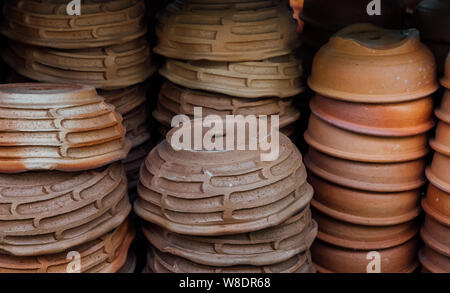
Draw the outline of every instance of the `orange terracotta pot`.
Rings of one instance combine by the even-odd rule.
[[[347,27],[335,34],[326,45],[319,50],[314,59],[312,70],[308,83],[313,90],[322,95],[352,102],[376,103],[409,101],[430,95],[439,88],[436,79],[436,66],[434,56],[426,46],[420,42],[419,32],[414,29],[403,31],[384,30],[369,24],[358,24]]]
[[[419,259],[424,268],[426,273],[450,273],[450,257],[441,254],[437,252],[428,246],[426,245],[419,251]]]
[[[450,89],[450,53],[449,53],[446,60],[445,65],[445,75],[441,80],[441,84],[448,89]]]
[[[441,189],[445,191],[450,192],[450,174],[449,170],[450,166],[450,156],[447,156],[438,152],[435,152],[433,160],[431,166],[427,168],[426,173],[427,178],[436,186]]]
[[[411,191],[392,193],[382,193],[365,191],[347,188],[332,183],[322,179],[311,172],[308,175],[308,181],[313,187],[315,192],[312,203],[315,209],[338,220],[361,225],[377,226],[394,225],[407,222],[417,217],[420,213],[420,190],[416,189]]]
[[[450,2],[446,0],[425,0],[418,4],[414,12],[414,26],[420,30],[422,35],[424,39],[430,40],[450,43],[450,29],[448,29],[450,26],[450,18],[448,17],[450,14]]]
[[[435,115],[441,120],[445,122],[450,124],[450,90],[446,90],[442,99],[442,100],[440,108],[436,109],[435,111]]]
[[[434,250],[441,254],[446,255],[444,256],[450,257],[450,226],[441,223],[429,215],[426,215],[424,224],[421,230],[421,234],[422,238],[426,245],[430,246]]]
[[[311,250],[313,260],[319,273],[366,273],[368,268],[371,268],[370,264],[372,261],[368,250],[358,250],[341,248],[331,245],[319,240],[314,243]],[[418,266],[417,255],[417,251],[419,247],[418,238],[415,238],[402,245],[387,249],[377,250],[381,257],[381,263],[380,267],[381,273],[412,273]]]
[[[362,133],[373,135],[388,136],[407,136],[414,135],[426,132],[434,126],[434,122],[432,118],[433,104],[432,96],[408,102],[383,104],[357,103],[353,103],[327,98],[317,94],[311,101],[310,105],[312,112],[323,120],[334,125],[347,130]]]
[[[423,157],[429,152],[428,143],[428,136],[426,133],[420,134],[414,136],[400,137],[373,136],[346,130],[335,126],[319,118],[314,113],[310,117],[308,128],[304,135],[306,142],[311,146],[327,154],[345,159],[366,162],[396,162],[413,160]]]
[[[431,215],[432,217],[436,219],[440,222],[450,226],[450,193],[440,189],[432,184],[429,184],[428,189],[426,196],[422,201],[422,206],[427,214]]]
[[[425,183],[424,172],[426,164],[426,159],[421,159],[407,162],[386,164],[376,163],[365,163],[345,160],[329,156],[311,148],[305,158],[305,164],[311,172],[331,182],[347,187],[362,190],[378,192],[398,192],[412,190],[419,188]]]
[[[443,121],[439,121],[436,131],[436,134],[435,138],[431,139],[430,144],[431,146],[434,150],[446,155],[450,156],[450,124]]]

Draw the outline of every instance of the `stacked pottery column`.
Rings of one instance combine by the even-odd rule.
[[[309,171],[309,181],[315,189],[315,196],[312,202],[314,219],[319,223],[318,239],[312,247],[313,260],[320,272],[354,272],[363,273],[371,270],[385,272],[413,272],[417,267],[418,232],[419,224],[416,219],[420,212],[420,201],[421,187],[425,184],[424,171],[428,152],[427,133],[434,125],[432,118],[433,103],[430,95],[437,90],[435,61],[430,51],[420,42],[419,33],[415,29],[403,31],[384,30],[369,24],[357,24],[337,32],[315,57],[308,84],[317,93],[311,102],[312,113],[305,138],[310,147],[305,163]],[[368,255],[372,250],[380,254]],[[376,265],[378,255],[381,261]],[[372,257],[374,266],[370,265]]]

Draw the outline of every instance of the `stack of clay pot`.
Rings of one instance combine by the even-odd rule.
[[[424,0],[418,4],[414,12],[413,19],[413,26],[419,29],[424,40],[424,41],[434,54],[437,60],[438,69],[441,74],[444,72],[444,66],[445,60],[450,49],[450,1],[446,0]]]
[[[306,181],[306,170],[302,162],[302,156],[293,143],[281,133],[279,137],[279,155],[274,161],[262,161],[261,156],[263,152],[259,147],[255,150],[249,150],[247,139],[244,150],[207,151],[204,147],[195,151],[187,150],[177,150],[171,145],[177,135],[178,127],[169,131],[166,138],[151,151],[141,169],[138,191],[139,196],[134,205],[134,212],[145,221],[143,225],[144,233],[152,245],[148,253],[146,272],[165,273],[171,272],[178,273],[242,273],[286,273],[315,272],[309,249],[317,233],[317,225],[311,218],[309,204],[313,194],[313,189]],[[195,124],[191,123],[187,125],[193,143]],[[212,129],[204,129],[202,140]],[[223,136],[223,133],[215,132],[214,137]]]
[[[123,165],[116,162],[125,158],[131,146],[126,139],[121,116],[114,111],[114,107],[103,100],[92,86],[61,84],[30,83],[0,85],[0,272],[107,272],[128,271],[133,269],[132,254],[127,261],[128,250],[135,232],[126,219],[131,209],[127,194],[127,181]]]
[[[347,27],[335,34],[325,46],[320,49],[314,60],[312,71],[308,83],[316,93],[310,104],[312,112],[304,138],[311,147],[304,160],[309,172],[309,181],[315,189],[315,196],[312,202],[314,219],[319,223],[318,239],[312,247],[313,260],[319,272],[364,273],[368,271],[395,272],[413,272],[417,267],[418,237],[421,187],[426,183],[424,174],[428,152],[427,133],[434,125],[432,118],[433,101],[430,95],[437,90],[436,67],[432,53],[421,43],[418,31],[414,29],[403,31],[385,30],[369,24],[358,24]]]
[[[103,1],[89,0],[83,1],[80,15],[68,15],[66,11],[68,0],[12,0],[6,2],[3,9],[4,21],[0,31],[12,41],[2,55],[3,59],[16,73],[29,79],[43,82],[87,84],[102,90],[98,93],[105,98],[107,102],[116,106],[117,110],[123,117],[123,123],[127,130],[127,137],[131,141],[133,149],[126,163],[131,183],[136,182],[136,160],[144,158],[140,154],[142,148],[150,149],[145,143],[149,141],[148,118],[145,104],[146,98],[146,87],[143,83],[156,69],[152,62],[151,50],[146,37],[147,27],[143,21],[145,10],[144,0],[107,0]]]
[[[425,245],[419,253],[419,258],[423,266],[423,271],[437,273],[450,273],[450,167],[450,55],[449,53],[445,66],[445,77],[441,78],[441,83],[446,89],[441,105],[435,112],[439,120],[437,128],[436,137],[429,142],[435,153],[431,166],[426,171],[427,178],[430,182],[426,196],[422,201],[422,206],[426,214],[425,221],[421,231],[421,235]]]
[[[299,44],[295,22],[286,2],[275,0],[247,0],[243,1],[227,0],[218,2],[213,0],[201,0],[197,1],[181,0],[169,5],[160,19],[156,31],[159,41],[153,51],[166,57],[166,62],[159,72],[168,80],[164,85],[159,96],[157,109],[153,113],[154,118],[160,123],[163,137],[170,128],[173,116],[183,114],[193,118],[194,107],[203,107],[203,115],[216,114],[224,118],[228,115],[279,115],[282,132],[290,136],[293,132],[293,124],[301,115],[292,104],[292,97],[303,91],[301,81],[302,69],[301,62],[291,53]]]

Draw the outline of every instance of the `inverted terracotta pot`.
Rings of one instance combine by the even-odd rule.
[[[320,151],[330,155],[345,159],[366,162],[399,162],[413,160],[423,157],[429,152],[428,143],[428,135],[425,133],[412,136],[400,137],[374,136],[346,130],[335,126],[319,118],[314,113],[310,117],[308,128],[304,135],[306,142],[311,146]]]
[[[337,184],[347,187],[360,190],[379,192],[398,192],[414,190],[422,186],[426,181],[424,175],[424,171],[426,164],[425,159],[399,163],[365,163],[345,160],[329,156],[319,152],[311,147],[304,161],[309,171],[320,177]]]
[[[132,149],[131,150],[126,158],[122,162],[124,166],[127,177],[128,185],[128,190],[136,188],[139,181],[139,173],[141,165],[145,160],[145,159],[150,152],[152,147],[152,142],[148,141]]]
[[[428,189],[426,196],[422,201],[422,205],[426,213],[430,215],[436,219],[440,222],[450,226],[450,193],[440,189],[432,184],[429,184]]]
[[[430,40],[450,43],[450,29],[447,28],[450,26],[450,20],[448,16],[450,15],[450,3],[445,0],[424,0],[418,4],[414,12],[414,26],[418,28],[421,32],[424,39]]]
[[[183,0],[172,3],[166,7],[165,13],[159,18],[159,23],[156,29],[158,41],[155,52],[170,58],[189,60],[198,60],[202,59],[220,61],[256,61],[289,53],[295,48],[299,46],[298,35],[296,31],[296,23],[285,3],[276,0],[262,1],[222,1],[219,6],[217,2],[194,2]]]
[[[327,98],[317,94],[310,102],[310,106],[313,113],[321,119],[336,126],[347,130],[371,135],[388,136],[408,136],[415,135],[426,132],[434,126],[434,122],[432,118],[433,104],[432,96],[408,102],[383,104],[357,103],[353,103]]]
[[[69,250],[59,253],[40,256],[16,256],[4,254],[0,254],[0,273],[68,273],[68,269],[72,268],[69,263],[74,260],[68,256],[70,251],[77,251],[81,256],[80,260],[81,262],[80,273],[115,273],[123,266],[127,258],[127,253],[134,236],[135,232],[132,226],[126,220],[118,227],[104,235],[87,243],[84,243]]]
[[[197,61],[185,61],[173,59],[167,59],[165,65],[159,70],[160,74],[176,84],[190,88],[215,92],[228,95],[249,98],[272,97],[291,97],[303,91],[303,87],[301,82],[302,68],[300,60],[296,59],[294,55],[285,55],[283,56],[270,58],[262,61],[244,62],[222,62],[201,60]]]
[[[431,147],[436,151],[446,155],[450,157],[450,124],[443,121],[439,121],[436,131],[436,135],[435,138],[431,139],[430,142]]]
[[[450,90],[446,90],[442,99],[442,101],[440,106],[441,107],[435,110],[435,114],[440,120],[446,122],[444,123],[450,124]]]
[[[420,214],[420,200],[421,194],[419,189],[410,191],[391,193],[382,193],[365,191],[347,188],[327,181],[310,172],[308,175],[308,181],[313,187],[315,192],[312,204],[315,209],[338,220],[356,224],[372,226],[381,226],[394,225],[409,222]]]
[[[439,222],[431,216],[427,214],[425,218],[425,221],[421,231],[422,240],[435,251],[448,257],[450,257],[450,226]]]
[[[436,186],[441,189],[445,191],[450,192],[450,174],[449,170],[450,162],[450,156],[447,156],[438,152],[435,152],[433,160],[431,166],[427,167],[426,174],[427,178]]]
[[[143,38],[126,43],[103,48],[95,48],[64,51],[60,51],[52,49],[23,45],[16,43],[11,45],[11,47],[2,53],[3,60],[18,73],[31,79],[44,82],[67,83],[77,83],[91,85],[97,88],[108,89],[117,89],[133,85],[142,82],[156,71],[156,66],[152,64],[151,52],[147,40]]]
[[[426,272],[433,273],[450,273],[450,257],[441,254],[437,252],[428,246],[426,245],[419,251],[419,259]]]
[[[319,273],[367,273],[368,266],[373,260],[367,258],[371,250],[358,250],[342,248],[328,244],[322,241],[318,240],[312,245],[311,252],[313,261]],[[381,273],[412,273],[417,268],[419,264],[417,260],[417,252],[419,248],[419,242],[417,237],[401,245],[391,248],[376,250],[381,255],[381,266],[380,264]]]
[[[47,170],[76,171],[92,169],[103,166],[126,157],[131,145],[125,138],[125,130],[122,124],[122,117],[115,112],[113,106],[105,103],[103,98],[99,97],[93,87],[80,85],[26,83],[24,84],[10,84],[0,85],[0,140],[0,172],[7,173],[14,173],[35,170]]]
[[[148,27],[142,22],[145,12],[145,5],[143,0],[114,0],[106,1],[85,0],[81,8],[81,15],[68,15],[66,11],[67,1],[53,1],[22,0],[7,2],[3,9],[4,23],[0,31],[9,38],[23,43],[46,47],[65,49],[74,49],[92,47],[100,47],[122,43],[138,38],[146,33]]]
[[[447,58],[445,64],[445,75],[441,80],[441,84],[448,89],[450,89],[450,52],[447,56]]]
[[[148,262],[147,266],[147,270],[157,273],[265,273],[314,273],[315,269],[312,263],[309,251],[303,253],[295,256],[286,261],[276,264],[264,266],[245,266],[219,267],[209,266],[198,264],[177,256],[160,252],[155,249],[150,249],[147,258]]]
[[[123,120],[123,124],[127,132],[126,135],[127,140],[130,141],[131,145],[133,148],[138,146],[149,140],[151,135],[149,127],[148,114],[146,109],[144,105],[142,105],[131,112],[124,115]]]
[[[428,96],[438,89],[438,85],[436,81],[436,66],[434,56],[420,41],[419,32],[414,29],[403,31],[384,30],[369,24],[358,24],[347,27],[335,34],[326,45],[319,50],[314,59],[311,75],[308,80],[309,86],[316,92],[325,96],[352,102],[375,103],[385,103],[409,101]]]
[[[146,100],[146,92],[148,86],[145,84],[140,84],[138,85],[111,91],[105,90],[97,90],[100,96],[104,97],[106,102],[115,106],[115,110],[123,116],[124,115],[144,104]]]

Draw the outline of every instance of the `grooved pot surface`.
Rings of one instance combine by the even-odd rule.
[[[116,90],[110,90],[112,91],[104,90],[98,90],[99,95],[105,98],[105,101],[115,106],[115,110],[122,115],[124,115],[144,104],[146,100],[147,84],[140,84],[138,85],[132,86]]]
[[[431,139],[430,142],[431,147],[436,151],[446,155],[450,157],[450,124],[443,121],[439,121],[436,131],[436,135],[435,138]]]
[[[450,258],[450,227],[447,222],[447,224],[441,223],[437,220],[431,216],[427,214],[425,218],[424,224],[421,230],[422,239],[425,243],[436,251]]]
[[[437,219],[441,222],[450,226],[450,192],[445,192],[447,191],[442,190],[430,183],[428,189],[426,196],[422,201],[422,205],[426,213]]]
[[[426,173],[428,180],[441,189],[450,192],[450,174],[449,170],[450,166],[450,156],[442,154],[437,151],[434,156],[431,166],[427,167]]]
[[[138,146],[150,139],[150,131],[148,123],[148,114],[146,108],[142,105],[131,112],[124,115],[123,120],[123,124],[127,131],[126,136],[128,141],[130,141],[133,148]]]
[[[435,112],[436,116],[441,120],[447,123],[448,124],[450,124],[450,90],[446,90],[442,99],[441,103],[440,108],[436,109]]]
[[[145,160],[147,156],[150,152],[152,148],[152,143],[149,141],[147,141],[142,144],[132,149],[126,158],[122,161],[124,165],[125,171],[127,176],[128,186],[128,190],[136,188],[139,181],[139,173],[141,165]]]
[[[422,265],[428,272],[435,273],[450,273],[450,257],[441,254],[437,252],[428,246],[426,245],[419,251],[419,259]]]

